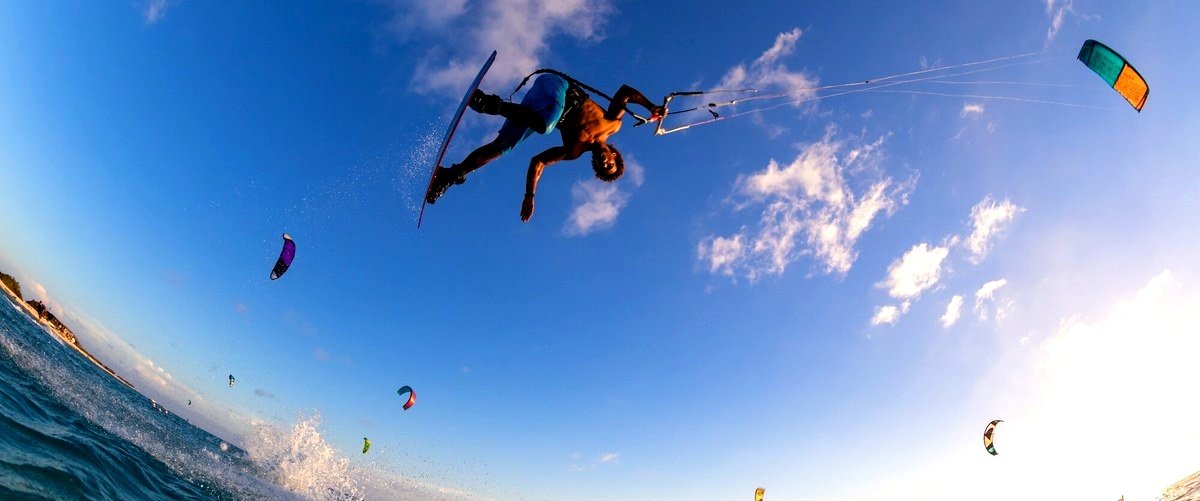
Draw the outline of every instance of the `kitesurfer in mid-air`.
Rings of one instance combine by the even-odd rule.
[[[620,130],[627,103],[637,104],[651,112],[648,122],[659,120],[665,113],[664,108],[651,103],[641,92],[624,84],[613,97],[607,109],[600,106],[585,93],[578,83],[553,72],[539,74],[520,104],[503,101],[500,97],[476,90],[467,105],[476,112],[506,117],[495,139],[473,151],[460,163],[447,168],[438,166],[425,201],[433,205],[453,184],[463,184],[467,175],[506,153],[534,133],[547,134],[556,129],[561,133],[562,145],[550,148],[532,157],[528,171],[520,220],[528,222],[534,211],[534,197],[539,179],[545,167],[564,160],[573,160],[590,151],[594,176],[609,183],[621,177],[625,169],[621,153],[608,142],[608,138]]]

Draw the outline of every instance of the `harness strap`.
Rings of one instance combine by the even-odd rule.
[[[552,69],[544,68],[536,70],[525,77],[516,87],[510,95],[508,99],[511,101],[515,95],[528,81],[532,77],[539,74],[552,74],[560,77],[567,81],[574,86],[577,86],[593,94],[603,98],[611,103],[614,99],[605,93],[578,80],[564,73]],[[634,112],[627,107],[625,107],[626,112],[637,120],[639,125],[648,121]]]
[[[589,95],[582,90],[579,85],[568,80],[569,85],[566,94],[564,102],[564,108],[556,127],[564,123],[569,117],[582,108],[585,101],[589,99]]]

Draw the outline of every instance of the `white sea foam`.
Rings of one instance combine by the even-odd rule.
[[[264,469],[269,479],[290,491],[311,499],[363,499],[355,474],[349,460],[324,440],[319,431],[320,415],[300,419],[288,429],[281,429],[268,423],[255,423],[252,433],[244,447],[251,460]]]
[[[131,392],[90,367],[90,362],[79,359],[65,348],[53,345],[43,334],[27,330],[22,334],[0,332],[0,355],[11,359],[43,387],[48,388],[54,399],[106,431],[145,452],[193,485],[214,488],[238,499],[285,499],[294,498],[328,500],[375,499],[445,500],[486,499],[473,492],[446,486],[456,480],[424,471],[410,478],[395,471],[395,466],[356,463],[327,442],[322,435],[320,414],[300,416],[290,426],[253,420],[240,440],[243,453],[233,446],[185,423],[182,419],[156,411],[148,398]],[[372,453],[382,459],[388,452],[388,444],[380,442]],[[114,443],[95,442],[96,437],[89,437],[95,447],[120,447]],[[35,325],[24,321],[26,329],[38,329]],[[129,473],[109,471],[109,475],[122,476]],[[38,347],[53,346],[47,351]]]
[[[290,492],[309,499],[349,500],[353,499],[452,500],[490,499],[470,491],[405,477],[373,462],[366,464],[354,463],[326,441],[321,432],[321,416],[315,413],[307,416],[301,416],[290,427],[280,427],[272,423],[256,422],[243,447],[253,462],[265,472],[265,476]],[[386,454],[387,445],[380,444],[372,450],[372,454]]]

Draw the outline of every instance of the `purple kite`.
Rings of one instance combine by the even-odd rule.
[[[282,237],[284,241],[280,255],[271,273],[270,280],[275,280],[281,277],[288,269],[294,258],[296,249],[295,244],[291,237],[285,233]]]

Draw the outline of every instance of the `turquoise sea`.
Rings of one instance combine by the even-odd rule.
[[[268,440],[252,454],[227,443],[158,406],[134,390],[124,386],[36,324],[4,296],[0,297],[0,499],[173,499],[361,499],[366,497],[350,475],[338,473],[346,461],[322,462],[325,449],[312,435],[281,433]],[[313,427],[299,426],[302,432]]]

